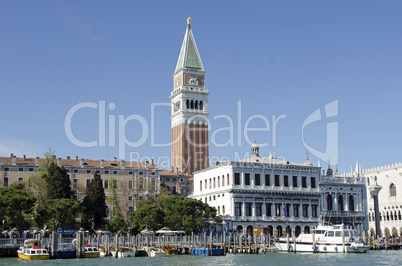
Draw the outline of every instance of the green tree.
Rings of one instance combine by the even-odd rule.
[[[113,209],[113,216],[120,215],[120,201],[116,191],[117,187],[117,180],[113,179],[110,179],[109,187],[109,191],[110,195],[106,198],[106,201],[110,203],[112,205]]]
[[[102,182],[101,176],[94,172],[94,177],[91,181],[86,191],[86,195],[82,203],[83,209],[83,219],[87,224],[88,228],[97,229],[101,227],[103,223],[106,216],[106,209],[107,207],[105,202],[106,198]]]
[[[215,207],[210,207],[209,205],[198,200],[181,196],[170,196],[163,199],[159,202],[161,210],[164,212],[164,226],[166,226],[173,230],[179,230],[183,228],[185,229],[187,233],[195,232],[199,232],[203,228],[207,226],[207,221],[211,220],[218,224],[222,223],[222,219],[216,216],[217,211]]]
[[[21,225],[27,225],[26,216],[32,212],[35,202],[36,201],[34,197],[28,195],[25,191],[17,189],[10,187],[4,187],[0,189],[0,216],[5,217],[8,224],[15,224],[19,231],[22,232]]]
[[[48,218],[53,230],[60,227],[63,228],[73,228],[75,225],[75,218],[77,214],[80,210],[80,204],[77,202],[70,199],[60,198],[62,199],[51,199],[46,202],[47,207],[46,211],[47,211]]]
[[[46,173],[43,174],[43,178],[45,179],[46,183],[46,187],[47,199],[71,199],[72,196],[70,179],[68,174],[64,168],[59,166],[53,162],[49,163]]]
[[[109,222],[106,226],[106,229],[109,230],[114,233],[119,232],[123,233],[127,233],[128,226],[123,217],[119,215],[115,215],[112,220],[113,221]]]
[[[164,214],[162,210],[157,206],[155,204],[145,203],[147,204],[142,204],[138,207],[136,211],[129,214],[129,219],[135,228],[139,231],[147,227],[152,230],[156,230],[160,229],[163,225],[164,221]]]

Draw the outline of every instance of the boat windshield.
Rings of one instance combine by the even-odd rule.
[[[326,231],[324,230],[314,230],[314,233],[317,234],[325,234]]]
[[[342,231],[335,231],[335,237],[342,237]]]

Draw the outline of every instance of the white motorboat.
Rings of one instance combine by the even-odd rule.
[[[136,253],[136,250],[131,248],[118,248],[117,254],[117,258],[135,257]],[[110,252],[112,253],[112,257],[116,258],[116,252],[117,251],[113,250]]]
[[[330,253],[360,253],[358,252],[364,253],[372,247],[364,244],[360,241],[357,231],[349,228],[345,228],[343,224],[339,225],[319,225],[311,231],[313,233],[305,234],[301,234],[296,238],[296,242],[293,238],[285,239],[287,238],[280,238],[276,245],[279,251],[313,252]]]

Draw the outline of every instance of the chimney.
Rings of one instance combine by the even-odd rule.
[[[154,165],[154,158],[152,158],[151,161],[151,165]]]
[[[104,168],[104,159],[101,159],[100,162],[100,167],[103,168]]]
[[[12,159],[12,165],[16,165],[16,156],[13,156]]]
[[[10,158],[13,158],[13,153],[10,153]]]
[[[177,166],[176,171],[176,175],[179,175],[179,168]]]
[[[23,155],[23,159],[25,162],[26,158],[26,155]]]
[[[35,160],[35,165],[38,166],[39,166],[39,157],[36,157]]]
[[[145,165],[148,170],[149,165],[149,161],[145,161]]]
[[[84,167],[84,159],[81,159],[80,163],[80,167]]]
[[[125,167],[125,162],[123,159],[121,162],[121,168],[124,169]]]
[[[78,160],[78,156],[75,156],[75,160],[79,161]]]
[[[51,157],[52,159],[56,159],[56,155],[52,155]]]
[[[113,157],[113,161],[117,161],[117,157]]]
[[[58,166],[61,166],[61,158],[58,158],[57,161]]]
[[[70,160],[70,156],[65,157],[68,159],[66,160]]]
[[[172,165],[170,171],[173,172],[174,172],[174,167]]]

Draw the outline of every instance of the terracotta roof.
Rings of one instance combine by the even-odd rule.
[[[16,166],[35,166],[36,158],[26,158],[16,157]],[[65,167],[70,167],[81,168],[81,159],[76,160],[75,158],[71,159],[61,159],[61,165]],[[146,169],[146,162],[132,162],[126,161],[124,165],[126,169]],[[101,168],[101,160],[84,159],[84,168]],[[112,168],[121,169],[121,161],[110,161],[104,160],[104,168]],[[0,157],[0,163],[4,163],[6,165],[12,165],[12,157]],[[148,169],[158,169],[156,165],[149,164],[148,165]],[[40,163],[44,162],[45,158],[40,158]],[[53,159],[56,164],[58,159]]]
[[[177,175],[176,172],[165,169],[163,169],[160,171],[160,175],[162,176],[183,176],[188,177],[185,174],[181,173],[180,173]]]

